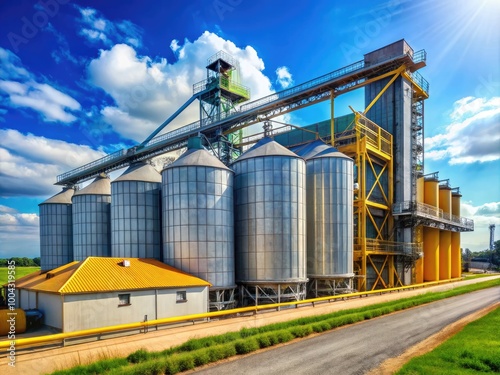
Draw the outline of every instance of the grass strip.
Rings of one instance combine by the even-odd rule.
[[[399,370],[396,374],[403,375],[415,375],[424,374],[445,375],[449,374],[464,375],[483,373],[500,373],[500,338],[498,331],[500,324],[500,309],[497,308],[485,316],[467,325],[458,333],[437,347],[432,351],[424,355],[412,359]]]
[[[440,292],[431,292],[420,295],[387,302],[379,303],[359,308],[343,310],[323,315],[311,316],[255,328],[244,328],[237,332],[230,332],[220,335],[191,339],[181,345],[159,352],[151,352],[141,349],[131,354],[125,359],[120,359],[115,362],[111,359],[96,362],[87,366],[78,366],[71,369],[54,372],[55,375],[86,374],[174,374],[236,355],[249,353],[256,350],[273,346],[315,333],[324,332],[335,328],[428,303],[471,292],[500,285],[500,278],[475,284],[463,286]]]

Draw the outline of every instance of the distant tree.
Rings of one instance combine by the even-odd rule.
[[[33,258],[32,262],[33,260],[33,262],[36,266],[40,266],[41,262],[40,264],[40,257],[37,257]]]
[[[6,267],[7,265],[7,259],[0,259],[0,267]]]

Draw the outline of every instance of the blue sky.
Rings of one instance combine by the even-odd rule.
[[[11,0],[0,3],[0,256],[39,256],[38,204],[61,189],[54,185],[56,175],[143,140],[192,95],[192,84],[204,79],[206,60],[221,48],[241,60],[241,82],[250,87],[253,99],[311,79],[362,59],[363,54],[403,38],[416,50],[426,49],[428,66],[419,72],[430,82],[430,97],[425,104],[425,173],[438,171],[441,179],[449,178],[452,186],[459,186],[463,195],[462,215],[475,220],[476,232],[462,235],[462,246],[475,250],[486,249],[489,239],[488,224],[500,225],[500,71],[500,2],[496,0],[465,1],[437,0],[409,1],[405,0],[348,2],[319,0],[312,2],[226,0],[190,1],[155,1]],[[329,105],[323,104],[293,113],[286,119],[297,126],[328,119]],[[338,98],[335,104],[336,116],[350,113],[348,105],[363,111],[363,92],[358,90]],[[172,127],[197,121],[197,106],[191,106]]]

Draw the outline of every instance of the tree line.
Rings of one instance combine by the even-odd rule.
[[[16,266],[21,267],[39,267],[40,265],[40,257],[36,257],[31,259],[26,257],[10,257],[12,258],[4,259],[0,259],[0,267],[7,267],[9,263],[12,264],[11,261],[14,261]]]
[[[489,262],[494,268],[500,269],[500,240],[494,241],[494,249],[492,250],[487,249],[487,250],[472,252],[467,248],[463,250],[462,255],[464,263],[472,261],[478,261]]]

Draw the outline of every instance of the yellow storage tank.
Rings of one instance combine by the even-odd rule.
[[[440,280],[446,280],[451,278],[451,231],[440,231],[440,235],[439,266],[439,276]],[[444,219],[450,220],[452,212],[452,192],[450,187],[447,184],[439,186],[439,208],[443,211]]]
[[[16,309],[12,311],[8,309],[3,309],[5,310],[0,310],[0,336],[7,336],[10,332],[17,335],[26,331],[26,316],[24,310],[20,309]]]
[[[461,277],[462,266],[461,265],[461,248],[460,250],[461,242],[461,237],[460,232],[451,232],[451,278],[457,278]],[[457,187],[456,191],[452,191],[452,215],[460,218],[460,210],[461,196]]]
[[[424,283],[424,258],[420,257],[415,263],[415,268],[414,272],[415,278],[415,283]],[[418,203],[424,203],[424,177],[417,178],[417,183],[416,198]],[[422,244],[423,242],[423,226],[417,226],[415,230],[415,242]]]
[[[447,280],[451,278],[451,231],[440,231],[439,238],[439,280]]]
[[[437,208],[439,207],[439,181],[436,179],[429,179],[424,181],[424,203]]]
[[[436,228],[424,227],[423,235],[424,243],[423,247],[424,253],[424,282],[433,281],[439,281],[439,229]]]
[[[424,281],[439,281],[439,248],[440,242],[439,237],[440,231],[436,228],[424,227],[423,234],[424,268]],[[424,203],[436,208],[436,216],[439,208],[439,182],[437,178],[432,178],[424,180]]]

